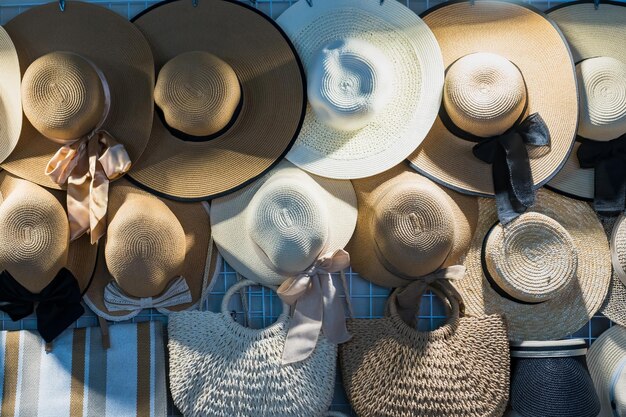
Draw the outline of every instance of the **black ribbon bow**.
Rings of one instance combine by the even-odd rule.
[[[501,223],[506,224],[513,220],[533,205],[535,200],[535,189],[526,145],[539,146],[550,146],[550,134],[547,125],[538,113],[533,113],[517,126],[500,135],[484,139],[473,147],[474,156],[486,163],[492,164],[492,173],[498,216]]]
[[[37,330],[45,341],[49,343],[80,317],[85,312],[81,302],[82,296],[78,282],[71,272],[64,267],[51,282],[38,294],[34,294],[27,290],[6,271],[0,272],[0,310],[6,312],[13,321],[19,320],[31,314],[35,309],[36,302]]]
[[[606,215],[621,212],[626,208],[626,134],[609,141],[597,141],[578,137],[580,144],[577,153],[580,168],[594,169],[594,207],[597,212]]]

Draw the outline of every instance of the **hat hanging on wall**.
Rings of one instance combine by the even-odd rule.
[[[292,45],[283,32],[270,18],[249,5],[234,0],[202,0],[194,3],[190,0],[161,2],[132,19],[150,43],[154,54],[157,76],[155,91],[156,113],[149,145],[141,160],[134,166],[131,176],[135,182],[163,196],[177,200],[198,201],[226,194],[251,182],[274,166],[290,148],[301,127],[306,101],[304,74],[300,61]]]
[[[124,174],[142,153],[148,141],[152,121],[153,107],[152,98],[154,81],[152,56],[149,44],[134,26],[116,13],[99,6],[80,2],[67,1],[63,12],[56,2],[32,8],[17,16],[7,23],[5,27],[15,43],[23,73],[22,86],[22,102],[25,116],[17,147],[1,167],[13,174],[46,187],[59,189],[67,187],[71,239],[76,239],[86,232],[90,232],[92,244],[103,234],[106,215],[108,183]]]
[[[596,417],[626,417],[626,328],[621,326],[613,326],[600,335],[590,348],[587,357],[590,372],[601,403],[601,411]]]
[[[443,66],[440,49],[432,33],[423,21],[408,8],[396,1],[362,0],[314,0],[295,3],[276,20],[293,42],[304,64],[307,74],[309,104],[302,130],[287,159],[304,170],[326,177],[346,179],[367,177],[384,171],[400,163],[421,143],[435,119],[441,100],[441,88],[443,84]]]
[[[0,162],[7,158],[14,149],[17,144],[20,134],[22,126],[22,116],[21,93],[20,85],[21,81],[20,67],[16,48],[10,37],[4,28],[0,27],[0,52],[2,59],[0,66],[0,101],[2,104],[2,110],[0,113],[0,125],[2,128],[0,131]]]
[[[355,232],[346,249],[350,253],[352,269],[369,281],[388,287],[400,287],[435,271],[458,263],[469,248],[478,219],[478,198],[461,194],[443,187],[415,172],[403,163],[390,170],[372,177],[352,181],[358,200],[358,219]]]
[[[85,302],[96,314],[108,320],[117,321],[129,319],[137,315],[145,308],[155,308],[162,313],[198,308],[207,295],[213,278],[221,269],[221,260],[211,237],[208,203],[184,203],[161,199],[131,184],[125,179],[113,185],[110,192],[110,211],[106,241],[101,243],[96,270],[92,284],[85,295]]]
[[[561,167],[571,151],[577,124],[577,92],[573,64],[567,45],[555,24],[542,13],[526,5],[488,0],[480,0],[473,2],[448,2],[430,9],[423,17],[440,44],[446,69],[443,102],[439,116],[422,144],[409,158],[412,166],[421,173],[446,186],[468,194],[496,197],[500,221],[507,223],[533,205],[536,189],[552,178]]]
[[[607,296],[601,310],[604,315],[615,323],[626,326],[626,217],[622,215],[618,217],[602,217],[601,219],[608,237],[611,251],[611,256],[613,272]]]
[[[550,9],[549,16],[558,24],[569,44],[575,62],[580,94],[578,135],[574,150],[561,171],[549,183],[550,187],[577,198],[593,199],[596,211],[603,214],[621,212],[626,209],[626,53],[622,43],[626,36],[626,8],[624,4],[611,2],[601,4],[596,8],[593,2],[577,2]]]
[[[537,193],[537,200],[533,209],[505,226],[498,222],[495,204],[492,200],[482,198],[479,202],[479,217],[477,229],[465,261],[467,272],[465,278],[454,283],[463,295],[469,315],[500,314],[506,316],[511,340],[542,340],[562,338],[576,331],[592,318],[601,306],[607,293],[611,275],[610,251],[605,233],[593,210],[587,203],[568,198],[540,188]]]
[[[89,286],[96,262],[97,245],[90,245],[87,235],[70,243],[68,221],[62,192],[47,189],[3,171],[0,175],[0,251],[0,310],[5,312],[14,320],[22,319],[35,311],[38,319],[37,328],[44,339],[49,342],[81,316],[84,310],[80,303],[83,293]]]

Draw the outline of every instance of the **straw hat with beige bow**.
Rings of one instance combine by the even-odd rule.
[[[0,175],[0,271],[0,310],[5,312],[14,320],[22,319],[35,311],[37,318],[37,329],[46,342],[50,342],[84,313],[81,303],[82,294],[88,287],[95,267],[97,247],[91,245],[86,235],[70,243],[70,232],[64,205],[63,192],[50,190],[2,171]]]
[[[78,2],[68,1],[63,12],[55,2],[32,8],[14,18],[5,27],[15,43],[23,73],[22,86],[22,101],[25,117],[17,147],[1,166],[13,174],[44,186],[58,189],[67,187],[67,202],[70,225],[70,237],[73,241],[86,232],[91,234],[91,242],[95,243],[104,234],[109,181],[122,176],[139,157],[147,144],[152,120],[153,60],[149,44],[134,26],[118,14],[99,6]]]
[[[342,343],[349,339],[345,325],[344,309],[330,273],[341,271],[349,266],[349,255],[343,249],[353,234],[357,218],[356,197],[351,181],[330,179],[308,174],[287,161],[282,161],[278,166],[254,183],[231,195],[213,200],[211,207],[211,220],[214,239],[224,259],[238,272],[247,278],[265,285],[279,285],[278,295],[295,309],[283,357],[286,362],[296,362],[309,356],[315,347],[320,329],[332,343]]]
[[[420,147],[408,158],[414,168],[433,180],[461,192],[481,196],[495,196],[500,222],[507,223],[531,207],[535,199],[535,190],[553,177],[564,163],[571,151],[577,126],[577,90],[573,64],[568,47],[556,25],[542,13],[526,5],[492,0],[447,2],[430,9],[423,17],[440,44],[446,69],[442,107],[432,129]]]
[[[211,237],[208,203],[183,203],[162,199],[150,194],[125,180],[120,180],[110,187],[110,204],[106,240],[100,247],[97,265],[92,284],[85,295],[85,302],[99,316],[112,321],[126,320],[135,316],[146,308],[155,308],[162,313],[198,308],[208,293],[212,279],[220,271],[221,261]]]

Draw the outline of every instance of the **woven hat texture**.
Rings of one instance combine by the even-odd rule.
[[[2,162],[13,150],[17,144],[20,134],[22,123],[22,114],[20,80],[21,74],[19,61],[16,48],[9,35],[4,28],[0,27],[0,53],[2,57],[2,65],[0,65],[0,102],[4,103],[0,115],[0,124],[3,128],[0,132],[0,162]]]
[[[624,216],[617,216],[607,217],[601,216],[600,219],[604,227],[606,233],[610,240],[610,244],[613,268],[613,271],[607,296],[600,311],[608,318],[614,322],[622,326],[626,326],[626,284],[621,279],[617,271],[621,269],[622,271],[626,270],[626,222],[624,222]]]
[[[276,322],[265,328],[259,329],[247,328],[235,322],[228,309],[228,301],[238,290],[254,283],[245,280],[231,287],[225,295],[220,313],[206,312],[185,312],[170,314],[168,332],[170,387],[175,405],[185,416],[240,417],[248,416],[263,417],[325,417],[333,396],[336,366],[336,347],[321,336],[314,351],[306,360],[293,364],[282,365],[281,358],[289,324],[288,306],[283,303],[283,311]]]
[[[589,350],[587,357],[588,366],[601,404],[601,411],[597,417],[626,417],[626,328],[619,326],[613,326],[598,337]]]
[[[432,33],[425,23],[407,7],[395,1],[383,2],[375,0],[318,0],[310,3],[295,3],[276,20],[293,42],[303,62],[307,75],[309,103],[302,131],[286,158],[301,168],[317,175],[345,179],[362,178],[382,172],[401,162],[419,145],[432,125],[441,102],[441,88],[443,84],[443,65],[439,48]]]

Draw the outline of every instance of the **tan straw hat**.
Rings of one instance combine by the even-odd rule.
[[[446,69],[443,103],[439,115],[423,144],[408,158],[415,170],[444,185],[467,194],[497,197],[501,220],[506,223],[529,208],[534,201],[534,190],[554,176],[563,164],[571,151],[577,124],[577,90],[572,60],[567,46],[558,28],[542,13],[527,5],[489,0],[446,2],[429,10],[423,17],[440,44]],[[508,210],[501,209],[509,204]]]
[[[578,330],[596,313],[601,306],[607,293],[611,275],[611,261],[607,239],[603,229],[593,210],[587,203],[571,199],[540,188],[534,208],[505,226],[499,224],[494,201],[481,198],[477,229],[465,261],[467,272],[466,277],[454,283],[463,295],[468,313],[472,315],[501,314],[507,317],[510,340],[545,340],[562,338]]]
[[[601,310],[602,313],[611,320],[619,325],[626,326],[626,218],[624,214],[618,217],[600,217],[606,232],[609,239],[613,272],[607,296]]]
[[[135,182],[161,195],[175,200],[198,201],[226,194],[244,186],[266,172],[280,160],[291,146],[300,129],[304,115],[306,99],[303,69],[295,50],[281,29],[268,17],[249,5],[233,0],[201,0],[195,5],[189,0],[159,2],[132,20],[150,42],[154,54],[157,76],[155,99],[157,109],[147,150],[130,175]]]
[[[144,308],[155,308],[164,314],[198,307],[207,295],[213,277],[220,271],[221,261],[211,237],[208,203],[184,203],[161,199],[146,192],[122,179],[113,185],[110,192],[110,210],[106,240],[101,244],[93,282],[85,296],[86,303],[97,315],[112,321],[126,320],[135,316]]]
[[[5,27],[15,43],[23,73],[22,100],[25,116],[17,148],[1,166],[13,174],[46,187],[58,189],[67,187],[71,239],[75,239],[89,231],[93,244],[102,234],[106,216],[107,183],[126,173],[132,164],[137,161],[147,144],[152,121],[153,106],[152,99],[154,80],[152,55],[147,41],[133,25],[117,14],[102,7],[81,2],[68,1],[63,12],[55,2],[30,9],[11,20]]]
[[[20,80],[21,76],[19,62],[17,52],[13,42],[4,28],[0,27],[0,53],[2,58],[0,61],[0,101],[2,104],[2,109],[0,112],[0,143],[0,162],[6,159],[16,146],[20,135],[22,124],[22,114]]]
[[[396,1],[362,0],[312,0],[295,3],[280,16],[277,21],[293,41],[303,61],[307,74],[309,103],[304,124],[297,141],[287,156],[292,163],[314,174],[333,178],[348,179],[367,177],[387,170],[404,160],[423,140],[435,119],[440,104],[444,70],[440,50],[433,34],[423,21],[407,7]]]
[[[551,9],[548,14],[558,24],[569,44],[575,62],[580,94],[578,139],[571,155],[561,171],[550,181],[549,187],[577,198],[595,200],[595,209],[602,214],[621,212],[625,210],[626,154],[626,50],[623,43],[626,38],[626,8],[623,3],[603,2],[596,8],[593,2],[580,2],[566,4]]]
[[[587,361],[592,378],[601,403],[601,411],[597,417],[626,417],[626,327],[615,325],[603,333],[591,346],[587,355]]]
[[[377,176],[352,181],[358,200],[358,218],[355,232],[346,249],[351,255],[351,268],[367,280],[386,287],[398,287],[406,285],[413,280],[442,268],[446,268],[460,262],[469,247],[476,226],[478,215],[478,199],[444,188],[415,172],[403,163]]]

